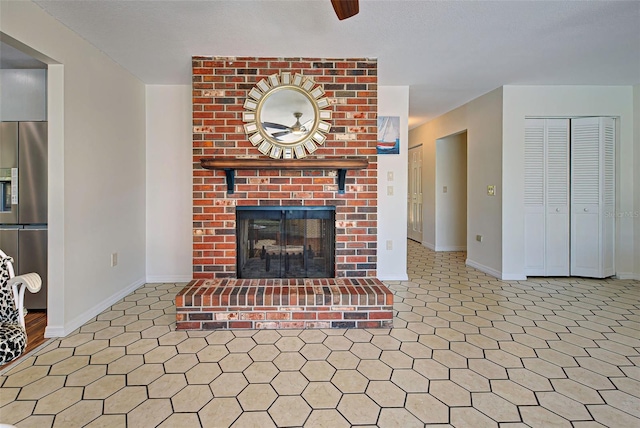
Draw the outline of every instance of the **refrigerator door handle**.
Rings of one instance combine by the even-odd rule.
[[[18,168],[11,168],[11,204],[13,205],[17,205],[18,203]]]

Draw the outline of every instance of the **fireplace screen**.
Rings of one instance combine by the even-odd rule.
[[[285,207],[281,206],[267,207],[236,207],[237,233],[237,278],[333,278],[335,274],[335,207]]]

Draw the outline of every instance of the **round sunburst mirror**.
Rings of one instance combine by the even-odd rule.
[[[251,90],[244,104],[245,110],[243,114],[244,128],[250,142],[262,153],[276,159],[304,158],[309,153],[313,153],[325,140],[330,128],[331,111],[327,109],[329,102],[322,87],[312,80],[299,73],[292,76],[288,71],[270,76],[258,82]]]

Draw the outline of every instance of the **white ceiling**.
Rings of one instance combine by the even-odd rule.
[[[410,127],[429,120],[489,91],[506,84],[544,84],[627,85],[640,83],[640,2],[576,1],[452,1],[360,0],[360,14],[341,22],[336,18],[329,0],[288,0],[131,1],[111,0],[91,1],[35,0],[38,5],[112,58],[147,84],[190,84],[192,55],[234,56],[297,56],[331,58],[357,57],[378,58],[379,85],[407,85],[410,89]]]

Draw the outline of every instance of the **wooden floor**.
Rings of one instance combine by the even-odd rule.
[[[28,341],[27,346],[23,354],[24,355],[41,345],[45,342],[44,334],[47,323],[46,311],[38,311],[32,310],[27,313],[25,319]],[[19,359],[2,366],[1,364],[0,369],[4,369],[13,363],[19,360]]]

